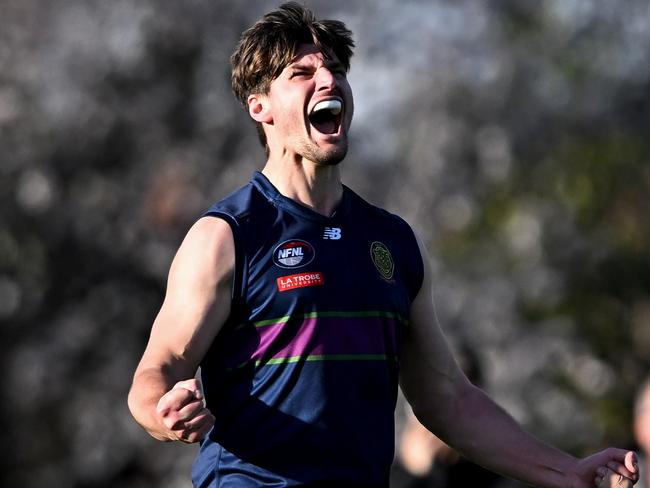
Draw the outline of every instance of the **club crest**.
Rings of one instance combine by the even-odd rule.
[[[382,277],[386,280],[391,280],[394,272],[394,264],[391,253],[385,245],[378,241],[374,241],[370,247],[370,252],[373,263]]]

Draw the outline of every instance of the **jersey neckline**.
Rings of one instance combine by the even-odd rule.
[[[350,190],[343,184],[343,192],[341,200],[330,216],[323,215],[308,207],[292,199],[281,194],[277,188],[273,185],[263,173],[255,170],[251,180],[252,184],[273,204],[287,211],[300,217],[319,222],[330,222],[342,217],[347,211],[349,207]]]

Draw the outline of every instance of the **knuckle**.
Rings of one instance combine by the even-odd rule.
[[[196,380],[194,379],[190,379],[192,380],[185,380],[177,382],[173,387],[172,390],[186,390],[190,392],[192,392],[195,388],[195,384]]]

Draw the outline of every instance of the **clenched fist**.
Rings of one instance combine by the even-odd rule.
[[[638,463],[637,458],[635,453],[628,451],[622,460],[622,464],[611,461],[604,466],[601,466],[596,469],[595,485],[599,488],[632,488],[634,484],[639,477]]]
[[[194,379],[177,382],[171,390],[161,397],[157,405],[156,412],[162,423],[169,431],[168,435],[169,439],[190,443],[198,442],[206,436],[214,424],[215,418],[205,406],[204,398],[199,381]]]

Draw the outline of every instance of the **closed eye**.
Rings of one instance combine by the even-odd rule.
[[[311,76],[311,73],[307,71],[301,70],[295,70],[297,71],[293,71],[290,75],[290,79],[297,77],[306,77]]]
[[[290,67],[290,71],[289,76],[290,79],[297,77],[307,77],[312,76],[314,71],[311,67],[303,65],[297,64]]]

